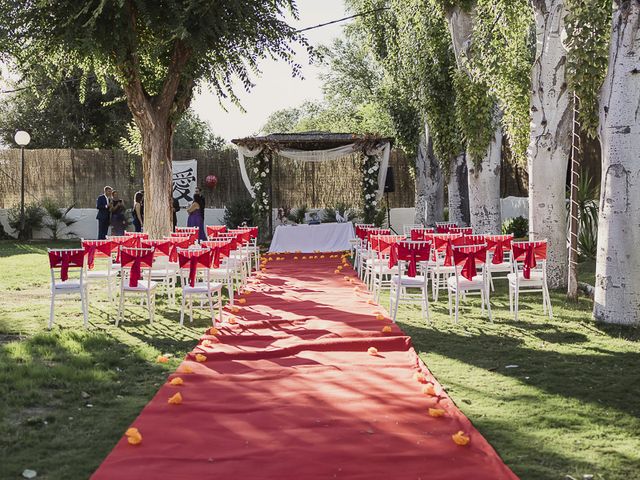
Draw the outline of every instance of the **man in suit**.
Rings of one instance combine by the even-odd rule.
[[[181,207],[180,208],[179,200],[172,195],[172,229],[174,232],[177,224],[177,211],[179,211]]]
[[[104,186],[104,193],[97,198],[96,205],[98,212],[96,218],[98,221],[98,239],[105,239],[110,225],[110,202],[113,189],[109,186]]]

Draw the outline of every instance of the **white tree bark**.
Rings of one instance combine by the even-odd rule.
[[[617,3],[613,16],[608,71],[601,93],[600,110],[600,138],[603,158],[594,305],[594,319],[611,323],[640,324],[640,92],[640,6],[636,0]]]
[[[497,127],[485,156],[479,164],[475,162],[467,156],[470,221],[474,232],[478,234],[499,234],[501,230],[500,184],[502,141],[502,130],[498,121]]]
[[[460,226],[468,226],[470,222],[469,205],[468,175],[467,173],[466,154],[462,154],[450,160],[448,186],[448,203],[449,215],[448,220]]]
[[[444,208],[444,182],[441,168],[433,150],[433,143],[429,131],[428,125],[425,124],[425,134],[420,136],[420,139],[416,161],[415,178],[416,191],[415,204],[415,224],[432,225],[443,220]]]
[[[502,139],[502,129],[498,126],[483,158],[474,160],[467,154],[470,224],[474,229],[474,233],[481,233],[494,234],[501,232],[500,192],[500,168]],[[459,7],[452,7],[446,13],[457,65],[460,70],[468,73],[467,68],[472,42],[474,11],[469,12]]]
[[[566,173],[571,150],[571,129],[572,113],[570,93],[567,89],[565,70],[567,52],[560,38],[564,31],[564,18],[566,14],[563,0],[532,0],[536,25],[537,46],[532,72],[531,123],[530,143],[528,151],[529,193],[529,233],[532,240],[548,240],[548,260],[547,264],[548,282],[551,289],[567,286],[568,260],[566,214]]]

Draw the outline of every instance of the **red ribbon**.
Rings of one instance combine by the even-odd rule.
[[[209,268],[211,263],[210,249],[204,250],[195,250],[179,252],[178,256],[180,268],[186,268],[188,264],[189,272],[189,284],[192,288],[194,286],[198,267],[205,268]]]
[[[531,269],[534,269],[537,265],[537,259],[546,259],[547,246],[546,242],[527,242],[529,243],[517,244],[513,244],[514,259],[519,260],[524,253],[523,268],[523,275],[525,279],[530,279]]]
[[[462,236],[447,236],[445,237],[434,237],[435,246],[437,250],[441,250],[442,245],[445,247],[445,259],[444,266],[453,266],[453,246],[456,246],[464,244],[464,240]]]
[[[493,249],[492,264],[499,264],[504,262],[504,251],[511,248],[512,237],[509,236],[505,237],[493,237],[487,236],[485,240],[489,249]]]
[[[486,261],[486,247],[471,247],[468,249],[465,248],[461,249],[455,249],[453,252],[454,261],[456,266],[464,264],[460,274],[465,278],[471,281],[477,274],[476,263],[484,264]]]
[[[129,286],[133,288],[138,286],[139,281],[142,277],[141,272],[142,267],[150,268],[153,263],[154,251],[152,250],[148,252],[137,252],[134,254],[126,250],[121,250],[120,254],[122,266],[130,268],[129,281]]]
[[[407,276],[414,278],[417,274],[417,263],[427,261],[429,260],[431,249],[431,243],[425,243],[417,244],[409,242],[399,242],[393,246],[390,254],[389,267],[391,268],[396,265],[398,261],[408,261],[408,269]]]
[[[87,264],[89,269],[91,270],[94,268],[94,264],[95,256],[96,252],[100,252],[106,257],[110,256],[112,251],[112,242],[108,241],[99,241],[83,241],[83,246],[85,253],[87,256]]]
[[[430,228],[425,228],[423,229],[415,229],[411,230],[410,237],[412,241],[426,241],[430,240],[427,236],[427,235],[431,235],[434,233],[434,229]]]
[[[57,251],[49,252],[50,268],[61,266],[61,279],[64,283],[68,278],[68,271],[69,267],[82,267],[84,260],[85,250],[79,250],[75,249],[73,250]]]

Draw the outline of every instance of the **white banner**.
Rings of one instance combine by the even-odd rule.
[[[197,183],[197,160],[193,159],[194,160],[180,161],[172,161],[172,177],[173,185],[172,194],[174,199],[178,199],[181,208],[187,207],[191,204]]]

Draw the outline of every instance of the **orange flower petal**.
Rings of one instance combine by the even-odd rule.
[[[437,396],[434,385],[430,383],[427,383],[422,389],[422,393],[428,395],[433,396]]]
[[[171,379],[170,384],[174,386],[180,386],[184,384],[184,382],[182,378],[180,377],[173,377],[175,378]]]
[[[458,445],[463,446],[467,445],[470,441],[470,437],[467,435],[462,431],[458,431],[456,434],[452,435],[452,440]]]
[[[419,383],[426,384],[427,382],[426,378],[424,374],[420,372],[416,372],[413,377],[414,379],[415,380],[419,382]]]
[[[242,304],[246,304],[246,300],[247,299],[241,298],[237,300],[237,303]]]
[[[334,271],[335,274],[339,274],[340,272],[341,271],[337,269],[335,270]]]
[[[369,347],[367,351],[368,354],[373,356],[377,356],[378,355],[378,351],[376,347]]]
[[[168,404],[177,405],[181,404],[183,399],[182,398],[182,394],[181,396],[180,392],[178,392],[168,399]]]
[[[296,256],[293,257],[294,260],[298,260],[298,257]]]
[[[236,324],[237,322],[236,318],[237,317],[233,316],[229,318],[228,321],[229,324]]]
[[[166,363],[168,362],[168,358],[164,356],[158,356],[157,359],[157,363]]]
[[[387,325],[382,328],[382,333],[391,333],[392,331],[392,327]]]
[[[139,432],[135,434],[127,436],[127,440],[130,445],[139,445],[142,441],[142,436]]]
[[[193,369],[189,366],[187,365],[183,365],[179,371],[179,373],[186,374],[190,374],[194,373]]]
[[[138,429],[134,427],[131,427],[125,432],[125,436],[139,435],[139,431]]]
[[[376,319],[379,320],[384,320],[385,318],[385,316],[381,314],[377,314],[379,315],[376,315]]]
[[[305,260],[308,258],[306,256],[302,256],[302,259]]]
[[[433,417],[440,417],[444,416],[446,412],[444,409],[434,408],[429,408],[428,411],[429,415]]]
[[[217,335],[219,334],[219,330],[217,328],[213,327],[211,327],[210,329],[209,327],[208,334],[211,335]]]
[[[370,299],[368,299],[366,303],[371,305],[375,305],[376,304],[374,300]]]
[[[231,308],[230,306],[230,311],[233,313],[238,313],[240,310],[240,308],[236,306],[232,306]]]
[[[344,276],[344,280],[349,281],[350,281],[350,277],[348,276]]]
[[[212,342],[210,340],[206,339],[201,342],[201,344],[202,346],[207,347],[212,346]]]
[[[195,356],[196,361],[201,363],[206,361],[207,359],[208,358],[204,355],[197,353]]]
[[[321,255],[320,258],[320,259],[324,259],[325,257],[325,255]]]

